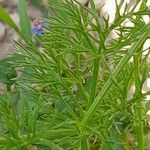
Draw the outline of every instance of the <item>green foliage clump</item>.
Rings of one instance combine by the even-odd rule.
[[[149,132],[149,117],[147,113],[149,109],[148,103],[145,108],[143,101],[148,93],[142,93],[142,87],[144,82],[147,78],[149,73],[148,61],[147,60],[149,53],[145,56],[142,55],[144,42],[150,37],[150,24],[146,24],[141,17],[150,13],[146,5],[146,1],[142,0],[140,9],[135,13],[136,6],[140,2],[136,2],[135,6],[131,9],[126,6],[123,14],[120,14],[120,10],[124,4],[123,0],[118,4],[116,2],[116,14],[113,23],[109,24],[109,18],[103,18],[103,23],[100,22],[98,14],[102,9],[96,7],[93,0],[89,0],[90,8],[85,7],[79,3],[72,0],[67,0],[63,1],[57,0],[50,2],[51,11],[49,15],[45,20],[47,25],[43,35],[35,38],[35,43],[29,37],[24,44],[16,44],[17,51],[14,55],[15,58],[12,63],[14,67],[19,68],[22,72],[20,76],[16,78],[16,91],[7,93],[0,98],[0,112],[1,116],[0,129],[0,148],[10,150],[22,149],[57,150],[99,150],[114,150],[135,149],[144,150],[144,147],[149,146],[148,142]],[[129,98],[128,94],[132,85],[135,85],[135,91],[132,98]],[[117,38],[111,39],[109,43],[106,42],[109,36],[113,32],[117,32]],[[128,19],[133,23],[133,27],[125,26],[124,23]]]

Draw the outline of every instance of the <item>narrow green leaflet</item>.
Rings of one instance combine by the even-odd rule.
[[[18,27],[17,26],[14,22],[9,15],[0,4],[0,20],[4,22],[6,24],[13,28],[15,31],[19,33],[20,32]]]
[[[31,28],[29,18],[27,11],[27,5],[26,0],[19,0],[18,3],[18,9],[20,17],[20,22],[21,30],[24,36],[25,35],[29,37],[31,37]]]
[[[15,83],[15,80],[11,80],[17,76],[17,74],[14,68],[15,67],[10,66],[12,65],[8,63],[7,60],[8,59],[4,59],[0,60],[0,82],[2,82],[9,86]]]

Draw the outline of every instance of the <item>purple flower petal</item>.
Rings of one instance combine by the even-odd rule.
[[[43,22],[39,20],[34,20],[33,23],[32,30],[32,34],[39,36],[41,36],[43,33]]]
[[[38,30],[34,27],[32,27],[32,32],[34,35],[41,36],[43,34],[43,30]]]

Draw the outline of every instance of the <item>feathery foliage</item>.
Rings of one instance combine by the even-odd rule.
[[[22,44],[17,43],[16,46],[17,51],[14,56],[16,58],[12,63],[14,67],[19,68],[23,72],[20,76],[16,78],[16,86],[17,92],[14,93],[10,92],[0,98],[0,106],[1,122],[0,149],[31,149],[35,147],[40,150],[69,150],[73,149],[88,150],[96,150],[100,149],[105,150],[114,150],[135,149],[144,150],[144,147],[149,146],[148,142],[150,134],[148,128],[149,117],[147,113],[150,107],[143,105],[146,98],[146,94],[142,92],[142,87],[149,74],[148,59],[148,55],[142,56],[144,42],[150,37],[150,24],[146,24],[142,17],[150,12],[145,0],[141,0],[141,8],[135,13],[136,6],[140,2],[136,2],[132,9],[125,7],[123,14],[119,13],[124,3],[123,0],[118,4],[116,1],[116,14],[113,23],[109,24],[109,18],[103,18],[103,24],[99,19],[99,14],[101,9],[96,7],[93,0],[89,0],[90,7],[86,7],[79,3],[73,0],[67,0],[63,1],[57,0],[50,0],[50,5],[51,11],[45,20],[47,24],[43,35],[35,38],[35,43],[28,39],[28,43]],[[117,33],[117,37],[108,41],[109,35],[113,32]],[[135,84],[135,91],[130,99],[129,95],[130,89]],[[132,22],[133,26],[124,26],[127,19]],[[130,136],[133,136],[134,141],[130,141]]]

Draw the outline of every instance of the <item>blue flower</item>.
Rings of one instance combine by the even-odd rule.
[[[39,36],[41,36],[43,33],[43,24],[42,20],[37,19],[33,21],[32,32],[32,34]]]
[[[32,34],[39,36],[41,36],[43,34],[43,30],[38,30],[34,27],[32,27]]]

